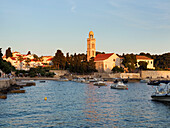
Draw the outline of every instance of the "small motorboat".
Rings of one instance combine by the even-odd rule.
[[[166,84],[163,88],[162,86],[156,87],[156,92],[154,92],[151,96],[152,100],[161,101],[163,101],[170,102],[170,90],[169,86],[170,84]]]
[[[58,80],[60,81],[64,81],[62,82],[70,81],[66,78],[62,78],[60,79]]]
[[[151,81],[146,84],[151,85],[159,86],[160,82],[160,81],[153,80],[155,81]]]
[[[42,80],[38,82],[42,83],[45,83],[47,81],[44,80]]]
[[[124,83],[119,81],[117,84],[113,84],[109,87],[112,89],[127,89],[128,91],[128,86],[124,84]]]
[[[97,81],[99,82],[94,82],[93,85],[98,86],[107,86],[105,82],[101,81]]]

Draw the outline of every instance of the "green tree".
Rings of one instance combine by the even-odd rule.
[[[31,51],[28,51],[27,55],[31,55]]]
[[[133,72],[135,69],[135,64],[137,63],[136,56],[133,54],[128,54],[123,56],[124,58],[122,63],[127,69],[128,67],[129,72]]]
[[[66,60],[64,55],[61,50],[57,50],[57,51],[53,59],[52,60],[53,63],[55,68],[60,69],[65,69]]]
[[[154,60],[154,67],[157,69],[166,69],[170,68],[170,53],[164,53],[166,54],[158,55],[153,55],[152,57]]]
[[[26,58],[25,63],[26,61],[26,66],[28,69],[29,66],[29,62],[30,64],[31,60],[30,58]]]
[[[36,63],[39,59],[39,58],[36,54],[33,54],[34,59],[33,59]]]
[[[2,58],[3,54],[2,53],[2,48],[0,48],[0,61],[1,63],[3,59]]]
[[[12,57],[12,54],[10,46],[6,51],[6,58],[11,57]]]
[[[42,56],[37,59],[41,62],[43,62],[43,56]]]
[[[148,63],[144,61],[140,61],[138,62],[139,66],[139,69],[144,70],[148,69],[147,68],[147,65]]]
[[[7,74],[12,73],[10,72],[15,70],[15,69],[11,64],[10,62],[7,62],[4,60],[2,58],[3,55],[1,49],[3,48],[0,48],[0,68],[3,72]]]
[[[112,70],[113,73],[117,73],[122,72],[120,73],[124,72],[124,69],[123,68],[119,68],[118,66],[115,66]]]

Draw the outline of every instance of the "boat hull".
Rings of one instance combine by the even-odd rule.
[[[93,84],[96,86],[106,86],[106,84]]]
[[[127,87],[120,87],[110,86],[111,89],[115,89],[126,90],[129,88]]]
[[[163,101],[170,102],[170,94],[167,94],[163,95],[154,95],[150,96],[152,97],[152,100]]]

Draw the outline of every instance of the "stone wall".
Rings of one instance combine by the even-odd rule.
[[[141,71],[141,78],[165,78],[170,79],[170,71]]]
[[[94,77],[95,76],[96,77],[109,78],[120,78],[129,79],[127,78],[132,79],[140,79],[140,73],[109,73],[111,74],[107,73],[95,73]]]
[[[141,77],[140,78],[140,73],[121,73],[120,76],[121,78],[130,79],[140,79]]]

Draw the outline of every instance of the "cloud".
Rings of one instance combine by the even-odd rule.
[[[69,0],[69,4],[71,5],[71,12],[74,13],[76,12],[76,4],[74,0]]]
[[[156,1],[152,0],[149,1],[145,0],[142,2],[141,2],[134,0],[117,0],[111,1],[113,0],[108,0],[108,4],[110,5],[111,9],[106,12],[118,19],[126,22],[127,25],[145,29],[169,29],[170,23],[170,2],[167,1],[163,2],[160,0]]]

